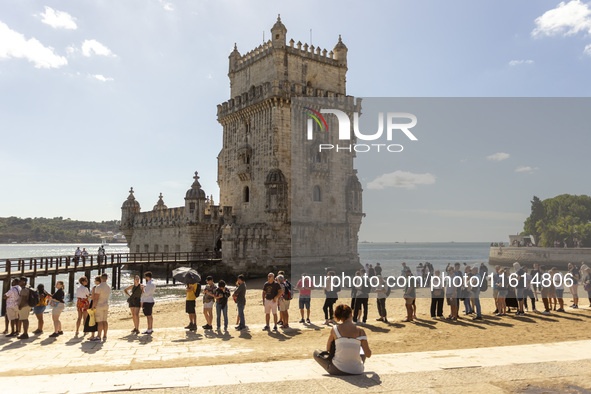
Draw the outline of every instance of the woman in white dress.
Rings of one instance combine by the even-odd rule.
[[[314,350],[314,358],[330,375],[347,375],[362,374],[364,371],[364,362],[367,357],[371,357],[371,351],[368,344],[367,337],[364,330],[358,327],[353,321],[353,312],[348,305],[341,304],[336,307],[334,315],[336,319],[341,324],[335,325],[332,329],[328,339],[326,351]]]

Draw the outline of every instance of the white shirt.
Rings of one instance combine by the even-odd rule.
[[[558,272],[554,275],[553,276],[553,282],[557,290],[564,290],[563,279],[562,273]]]
[[[141,302],[151,303],[155,302],[154,298],[155,288],[156,287],[152,280],[148,281],[147,280],[145,287],[144,292],[141,297]]]
[[[19,285],[15,285],[6,293],[5,293],[7,297],[6,304],[7,308],[18,308],[19,299],[20,297],[20,293],[21,289]]]
[[[77,298],[86,299],[90,295],[90,291],[89,290],[86,286],[82,285],[81,285],[76,289],[75,296]]]
[[[334,331],[337,337],[335,341],[335,354],[332,361],[333,365],[341,371],[351,374],[362,374],[364,371],[364,365],[360,355],[361,351],[361,340],[367,340],[367,336],[360,336],[356,338],[352,338],[342,337],[338,330],[338,326],[334,326]]]

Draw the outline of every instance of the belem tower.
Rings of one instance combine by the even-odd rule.
[[[297,110],[295,102],[300,99],[331,99],[350,102],[354,99],[346,94],[347,48],[340,38],[332,51],[285,39],[287,30],[279,16],[271,31],[271,39],[242,56],[236,46],[229,56],[230,99],[217,106],[217,118],[223,129],[223,145],[218,157],[219,206],[202,188],[196,171],[191,187],[186,193],[184,207],[167,208],[161,194],[152,210],[142,212],[132,190],[122,206],[121,230],[125,236],[131,252],[193,252],[220,251],[223,260],[216,269],[220,272],[243,273],[253,276],[264,275],[271,270],[285,269],[293,274],[318,270],[324,267],[334,267],[338,270],[350,271],[360,267],[357,245],[362,216],[362,188],[353,165],[354,154],[318,152],[318,144],[335,139],[334,135],[317,133],[314,141],[304,139],[304,129],[292,124],[292,116]]]

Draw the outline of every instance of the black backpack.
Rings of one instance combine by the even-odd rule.
[[[196,298],[198,298],[200,296],[201,292],[201,285],[202,284],[198,283],[197,284],[194,294],[195,293]]]
[[[39,299],[39,294],[36,290],[30,289],[29,288],[28,305],[28,306],[33,307],[37,306],[39,302],[40,298]]]

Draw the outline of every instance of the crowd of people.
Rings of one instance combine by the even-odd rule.
[[[323,290],[325,325],[332,325],[327,349],[315,351],[314,357],[330,374],[357,373],[371,354],[365,333],[358,325],[367,322],[370,294],[375,292],[378,315],[377,321],[388,323],[386,301],[392,290],[382,275],[382,268],[379,263],[375,267],[368,265],[356,272],[356,276],[374,278],[376,286],[368,285],[368,281],[358,281],[360,285],[351,287],[351,305],[341,304],[334,308],[342,288],[333,284],[334,269],[326,272],[324,288],[314,287],[311,278],[304,274],[293,289],[284,271],[269,274],[262,288],[261,298],[265,316],[264,332],[290,328],[289,308],[294,293],[299,292],[300,324],[310,324],[311,295],[313,290]],[[512,269],[496,266],[490,275],[485,264],[473,267],[457,263],[446,266],[445,273],[449,278],[462,277],[461,281],[440,281],[432,285],[427,281],[421,281],[423,287],[430,287],[431,293],[430,313],[432,318],[444,318],[444,302],[451,308],[447,319],[457,321],[462,305],[465,315],[472,315],[475,320],[484,319],[479,297],[490,281],[497,316],[505,316],[511,308],[515,308],[515,316],[528,312],[528,298],[533,312],[537,311],[536,304],[540,296],[543,304],[542,314],[565,311],[564,292],[568,286],[572,297],[572,308],[579,308],[579,286],[587,293],[591,305],[591,269],[584,264],[579,267],[569,264],[567,273],[562,274],[555,267],[548,269],[535,263],[530,271],[516,262]],[[29,317],[32,310],[37,320],[37,327],[31,334],[39,335],[44,333],[44,311],[50,305],[54,331],[48,336],[53,338],[63,335],[60,316],[65,307],[64,283],[58,280],[52,294],[40,283],[35,290],[27,286],[27,277],[12,281],[12,286],[4,295],[7,307],[5,335],[22,339],[29,339]],[[223,279],[215,283],[212,276],[208,276],[203,287],[198,283],[186,284],[185,311],[190,319],[186,330],[197,331],[196,300],[202,296],[204,330],[213,330],[214,307],[216,316],[216,330],[229,330],[228,305],[231,297],[237,306],[236,330],[247,329],[244,313],[247,287],[244,275],[239,275],[232,291]],[[107,282],[108,274],[94,277],[94,285],[90,286],[86,277],[81,276],[75,295],[77,314],[75,335],[90,333],[89,341],[107,341],[108,330],[109,300],[112,291]],[[140,334],[140,310],[146,318],[147,328],[142,334],[151,335],[154,331],[154,295],[156,288],[151,272],[145,272],[143,284],[139,275],[135,275],[133,284],[124,289],[132,318],[132,334]],[[424,279],[441,276],[441,272],[428,263],[418,265],[414,276],[411,268],[403,264],[401,273],[406,279],[402,292],[406,312],[405,323],[416,320],[416,301],[419,285],[411,277]]]

